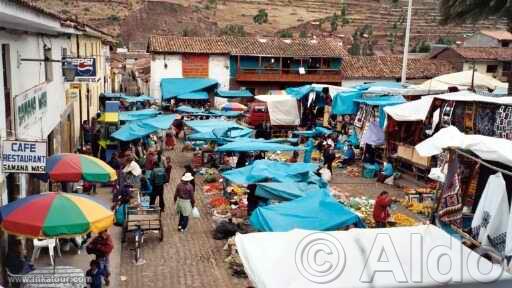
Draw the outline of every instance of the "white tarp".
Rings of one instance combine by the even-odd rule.
[[[462,91],[458,92],[436,95],[433,97],[436,98],[451,101],[479,102],[490,103],[500,104],[505,105],[512,105],[512,97],[500,97],[484,96],[476,94],[470,91]]]
[[[245,270],[254,286],[260,288],[293,288],[394,287],[445,287],[449,284],[458,287],[512,287],[512,275],[504,272],[501,266],[492,264],[437,227],[429,225],[411,227],[372,229],[352,229],[347,231],[321,232],[302,230],[293,230],[289,232],[276,232],[237,234],[235,240]]]
[[[300,118],[297,101],[296,99],[288,95],[262,95],[254,97],[261,101],[266,102],[268,108],[271,124],[272,125],[278,125],[295,126],[300,124]]]
[[[500,162],[509,166],[512,166],[512,141],[505,139],[479,135],[466,135],[461,132],[455,126],[451,126],[442,129],[431,137],[423,141],[415,146],[416,151],[423,157],[427,157],[439,154],[446,148],[459,148],[465,150],[469,150],[473,152],[483,159],[487,160]]]
[[[474,81],[473,78],[473,71],[469,70],[467,71],[457,72],[436,77],[423,83],[419,85],[414,86],[415,89],[432,90],[446,90],[450,87],[457,87],[461,90],[467,89],[471,87],[473,80],[474,82],[474,88],[488,88],[494,90],[499,89],[506,89],[508,86],[508,84],[500,81],[490,76],[476,72],[474,74]]]
[[[433,96],[425,96],[420,99],[396,105],[384,107],[384,111],[392,118],[397,121],[424,121],[426,118],[431,106],[433,100]]]

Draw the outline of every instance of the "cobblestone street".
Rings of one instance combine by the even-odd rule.
[[[143,254],[146,263],[142,265],[133,265],[133,242],[129,238],[123,246],[121,264],[121,275],[127,278],[122,282],[121,287],[127,288],[152,287],[150,288],[165,287],[229,287],[248,287],[247,280],[234,278],[230,275],[226,265],[223,261],[225,257],[223,248],[225,241],[214,240],[211,236],[213,224],[204,204],[200,190],[201,184],[201,178],[197,179],[196,201],[201,213],[201,219],[190,219],[189,229],[184,234],[177,232],[177,217],[172,199],[176,185],[180,180],[183,173],[183,166],[190,163],[192,154],[181,152],[181,148],[170,153],[173,161],[173,168],[171,178],[172,186],[166,188],[165,195],[166,211],[163,215],[164,234],[164,240],[159,242],[156,234],[149,233],[145,238]]]

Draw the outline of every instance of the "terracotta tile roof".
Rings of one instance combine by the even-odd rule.
[[[504,30],[483,30],[479,32],[490,37],[494,38],[498,40],[508,40],[512,41],[512,33],[509,32]]]
[[[163,53],[182,53],[205,54],[229,54],[229,50],[223,38],[209,37],[190,37],[168,36],[158,36],[154,35],[150,37],[148,45],[148,52]]]
[[[224,38],[218,37],[189,37],[167,36],[151,36],[148,45],[148,51],[155,53],[185,53],[218,54],[244,55],[259,56],[288,57],[342,57],[347,55],[340,41],[321,39],[310,40],[306,39],[285,39],[271,38],[265,39],[238,37],[228,37]]]
[[[402,61],[402,56],[354,56],[344,58],[342,64],[342,74],[344,79],[396,79],[401,77]],[[411,58],[408,60],[407,75],[407,79],[429,79],[441,75],[455,72],[454,67],[448,61],[423,58]]]
[[[503,48],[481,47],[459,47],[457,48],[446,48],[449,49],[454,49],[454,51],[466,59],[472,60],[503,61],[512,61],[512,48]],[[437,53],[439,54],[443,52]]]

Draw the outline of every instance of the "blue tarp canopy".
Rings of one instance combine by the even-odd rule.
[[[128,102],[137,102],[152,101],[157,100],[153,97],[149,96],[142,95],[144,96],[126,96],[120,97],[123,99],[127,101]]]
[[[286,163],[267,160],[257,160],[252,164],[242,168],[230,170],[223,173],[223,177],[232,182],[245,185],[258,183],[261,182],[298,182],[317,183],[321,185],[326,185],[324,181],[314,173],[318,168],[318,164],[306,163]]]
[[[357,112],[358,108],[357,104],[353,101],[362,97],[362,91],[353,91],[351,92],[341,92],[334,95],[332,105],[332,114],[338,115],[353,114]]]
[[[242,89],[244,90],[218,90],[217,92],[217,96],[223,98],[242,98],[253,97],[253,94],[248,90]]]
[[[130,141],[141,138],[157,131],[161,129],[168,129],[177,116],[173,114],[166,114],[164,115],[159,115],[159,116],[142,120],[133,121],[127,124],[123,125],[120,129],[113,133],[112,133],[111,137],[115,138],[122,141]]]
[[[386,116],[386,114],[383,109],[386,106],[401,104],[406,102],[405,98],[402,96],[378,96],[374,97],[371,97],[359,99],[355,99],[354,102],[356,102],[372,106],[379,106],[379,124],[381,128],[384,127],[385,120]]]
[[[275,143],[261,142],[257,141],[253,142],[241,141],[236,141],[224,145],[216,149],[217,152],[243,152],[266,151],[293,151],[304,150],[303,147],[287,145],[283,144]]]
[[[258,231],[275,232],[286,232],[295,229],[303,229],[317,231],[327,231],[339,229],[350,225],[354,225],[358,228],[364,228],[365,226],[359,216],[349,209],[335,200],[329,193],[328,189],[321,189],[316,191],[312,191],[300,198],[291,201],[257,208],[253,212],[249,220],[250,224]]]
[[[103,97],[108,98],[122,98],[127,96],[123,93],[114,93],[106,92],[102,94]]]
[[[314,130],[296,131],[293,132],[294,135],[308,137],[308,138],[312,137],[321,136],[325,136],[329,135],[333,133],[333,131],[323,127],[315,127],[315,129]]]
[[[399,96],[381,96],[371,97],[359,99],[355,99],[352,101],[373,106],[386,106],[400,104],[406,102],[405,98],[403,96],[397,95]]]
[[[310,191],[314,191],[320,189],[320,185],[316,184],[312,184],[303,182],[271,182],[267,183],[258,183],[255,193],[258,196],[268,199],[282,201],[287,201],[296,199],[306,195]]]
[[[123,121],[128,121],[141,120],[154,117],[155,116],[160,112],[154,109],[143,109],[145,110],[127,111],[120,112],[120,120]]]
[[[322,91],[322,87],[318,86],[319,87],[315,87],[311,85],[303,85],[305,86],[295,87],[291,87],[286,89],[286,93],[291,96],[297,99],[300,99],[307,95],[311,92],[313,91],[320,92]]]
[[[230,140],[239,139],[239,137],[249,137],[253,134],[253,130],[248,128],[232,127],[222,127],[220,128],[216,128],[211,131],[205,132],[200,132],[189,135],[187,139],[191,141],[214,141],[218,143],[225,143]]]
[[[204,91],[198,91],[196,92],[192,92],[176,96],[177,99],[184,100],[208,100],[208,93]]]
[[[240,128],[244,128],[246,127],[240,125],[233,121],[228,121],[217,119],[210,119],[208,120],[198,120],[186,121],[185,124],[191,128],[196,132],[210,132],[218,128],[228,128],[235,127]]]
[[[218,85],[218,82],[216,80],[205,78],[166,78],[162,79],[160,84],[161,90],[162,99],[166,100],[168,99],[175,98],[181,95],[187,94],[204,90]]]
[[[241,114],[243,114],[241,112],[229,111],[224,111],[214,110],[206,111],[202,109],[191,107],[187,105],[182,105],[178,107],[177,106],[176,111],[180,113],[187,114],[195,116],[216,116],[233,117],[237,117]]]

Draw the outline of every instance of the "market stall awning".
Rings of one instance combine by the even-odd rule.
[[[223,177],[232,182],[239,184],[252,184],[260,182],[298,182],[317,183],[321,185],[326,184],[314,172],[318,169],[318,165],[309,163],[288,163],[266,160],[258,160],[252,164],[242,168],[230,170],[223,173]]]
[[[143,95],[141,96],[122,96],[121,99],[125,100],[128,102],[140,102],[149,101],[153,101],[157,100],[155,98],[150,96]]]
[[[233,127],[240,128],[244,128],[246,127],[240,125],[233,121],[229,121],[218,119],[210,119],[208,120],[199,120],[185,121],[185,124],[195,131],[198,132],[210,132],[218,128],[229,128]]]
[[[260,207],[253,211],[249,221],[253,228],[259,231],[272,232],[286,232],[295,229],[307,229],[317,231],[326,231],[338,229],[351,225],[361,228],[366,227],[358,215],[335,200],[327,189],[320,189],[315,191],[311,191],[304,196],[291,201],[287,202]]]
[[[224,145],[216,149],[217,152],[243,152],[266,151],[273,151],[271,152],[280,151],[293,151],[306,150],[302,147],[282,144],[276,143],[254,142],[240,141],[236,141]]]
[[[111,137],[123,141],[130,141],[141,138],[155,132],[159,130],[168,129],[177,116],[174,114],[164,114],[159,116],[142,120],[133,121],[129,123],[124,125],[119,129],[116,132],[112,133]]]
[[[46,163],[46,169],[49,180],[56,182],[78,182],[82,180],[95,183],[109,183],[117,179],[117,175],[116,171],[101,159],[87,155],[75,153],[60,153],[49,156]]]
[[[464,150],[470,150],[481,158],[486,160],[499,162],[512,167],[512,141],[507,139],[478,135],[466,135],[453,126],[442,129],[431,137],[423,141],[415,146],[416,151],[423,157],[427,157],[439,154],[443,152],[443,149],[450,148],[456,148]]]
[[[427,115],[430,110],[433,100],[433,96],[425,96],[420,99],[412,101],[397,105],[384,107],[384,112],[392,118],[397,121],[423,121],[426,119]]]
[[[266,183],[258,183],[255,193],[257,196],[272,200],[285,201],[293,200],[304,196],[310,191],[316,191],[320,189],[320,185],[316,184],[312,184],[303,182],[268,182]]]
[[[313,288],[328,287],[347,288],[362,287],[366,288],[413,287],[458,287],[479,288],[498,287],[503,288],[512,286],[511,275],[471,250],[439,228],[432,225],[409,227],[374,229],[351,229],[347,231],[341,231],[320,233],[308,230],[296,230],[280,233],[259,233],[237,234],[235,240],[238,253],[253,286],[269,288]],[[318,272],[310,269],[326,269]],[[421,277],[421,284],[417,283]]]
[[[195,92],[192,92],[176,96],[177,99],[184,100],[208,100],[208,93],[203,91],[199,91]]]
[[[356,91],[344,92],[340,92],[334,95],[332,105],[332,114],[338,115],[355,114],[357,111],[357,104],[353,101],[356,99],[360,99],[362,96],[362,92],[357,90]]]
[[[413,88],[427,90],[443,90],[447,91],[449,87],[457,87],[461,90],[468,89],[473,86],[477,88],[482,88],[495,90],[501,88],[507,90],[508,84],[500,81],[492,77],[478,72],[473,72],[471,69],[466,71],[458,72],[444,75],[436,77],[430,80],[426,81],[419,85],[413,86]]]
[[[288,95],[262,95],[254,97],[260,101],[266,102],[268,108],[269,114],[271,125],[296,126],[300,124],[300,117],[298,108],[297,99],[294,98]]]
[[[200,132],[192,134],[187,136],[187,139],[191,141],[212,141],[220,143],[224,143],[231,140],[232,141],[240,138],[241,137],[249,137],[253,134],[253,130],[249,128],[233,127],[222,127],[220,128],[216,128],[211,131],[205,132]]]
[[[512,97],[504,97],[482,96],[470,91],[460,91],[458,92],[441,94],[439,95],[434,95],[435,98],[449,101],[470,102],[474,102],[491,103],[505,105],[512,105]]]
[[[395,105],[400,104],[406,102],[405,98],[403,96],[397,95],[399,96],[380,96],[370,97],[358,99],[355,99],[352,101],[356,102],[373,106],[384,106]]]
[[[154,117],[160,112],[154,109],[144,109],[142,110],[128,111],[124,111],[119,113],[119,120],[124,121],[129,121],[142,120]]]
[[[217,95],[218,97],[227,98],[247,98],[255,96],[248,90],[242,89],[244,90],[219,90],[217,91]]]
[[[160,87],[161,85],[161,91],[162,99],[167,100],[167,99],[176,98],[177,96],[205,90],[218,85],[218,83],[216,80],[205,78],[166,78],[161,80]]]

